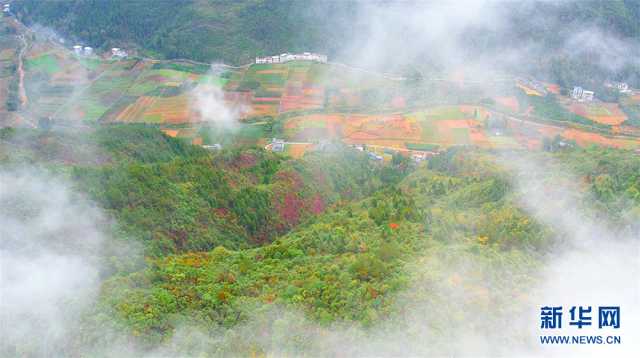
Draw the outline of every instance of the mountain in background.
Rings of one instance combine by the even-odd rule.
[[[313,3],[289,1],[263,1],[259,0],[239,1],[164,0],[158,1],[94,1],[90,0],[56,1],[26,1],[15,2],[15,10],[19,18],[29,24],[39,24],[53,28],[66,37],[104,49],[114,46],[134,45],[144,54],[168,58],[187,58],[204,61],[221,61],[234,64],[245,63],[257,56],[288,51],[315,50],[334,53],[338,44],[328,45],[337,40],[336,36],[347,26],[350,9],[355,9],[356,4],[336,2],[332,3]],[[320,15],[330,13],[341,15],[330,18]],[[342,30],[337,29],[333,25],[342,25]]]
[[[625,81],[640,88],[640,26],[637,20],[640,16],[640,2],[629,0],[603,1],[561,1],[499,2],[474,3],[469,14],[456,21],[458,9],[444,10],[454,16],[444,24],[438,24],[438,11],[430,7],[455,7],[444,3],[431,3],[332,1],[252,0],[241,1],[169,0],[154,1],[53,0],[19,0],[14,2],[14,11],[20,20],[30,26],[37,24],[53,29],[66,39],[104,50],[114,47],[136,48],[141,55],[169,59],[185,58],[202,61],[241,64],[252,62],[254,57],[281,53],[310,51],[328,54],[331,60],[389,71],[410,71],[412,67],[419,66],[421,71],[437,71],[449,66],[453,55],[466,64],[476,62],[479,58],[512,72],[531,75],[568,87],[577,84],[588,87],[607,79]],[[424,34],[431,32],[433,37],[424,42]],[[414,7],[416,16],[406,19]]]

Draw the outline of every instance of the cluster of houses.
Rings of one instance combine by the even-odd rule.
[[[76,56],[83,57],[90,57],[94,55],[94,50],[92,47],[79,45],[73,45],[73,51]],[[111,48],[111,57],[117,59],[123,59],[128,57],[128,53],[124,50],[120,48]]]
[[[632,91],[629,87],[627,83],[621,82],[617,82],[613,81],[615,82],[607,82],[606,81],[605,86],[609,88],[613,88],[617,89],[620,93],[626,94],[628,93],[632,93]]]
[[[73,51],[75,55],[80,56],[89,57],[93,55],[94,51],[92,47],[79,45],[74,45],[73,47]]]
[[[580,101],[578,102],[590,101],[588,102],[593,101],[594,97],[594,92],[592,91],[585,90],[581,87],[578,86],[574,87],[571,93],[571,97],[575,100]]]
[[[283,63],[300,60],[305,61],[314,61],[323,63],[327,63],[327,56],[319,54],[307,52],[300,54],[294,54],[284,53],[279,55],[262,57],[255,57],[255,63],[258,64]]]
[[[9,14],[11,10],[10,8],[10,4],[8,3],[7,3],[3,5],[3,13],[8,14]]]
[[[112,48],[111,51],[112,58],[123,59],[128,57],[128,53],[124,50],[120,48]]]

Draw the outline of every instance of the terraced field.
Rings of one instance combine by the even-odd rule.
[[[400,150],[432,150],[460,145],[471,145],[487,148],[540,148],[543,139],[560,135],[581,145],[594,144],[621,147],[637,147],[637,141],[613,138],[580,130],[541,125],[527,125],[511,123],[501,131],[487,130],[487,119],[494,115],[487,108],[477,105],[416,105],[400,82],[384,76],[345,66],[296,61],[285,64],[254,65],[237,69],[216,67],[184,61],[176,63],[136,59],[117,61],[98,58],[79,58],[59,46],[37,41],[26,56],[27,93],[30,101],[23,113],[37,119],[43,117],[92,122],[138,122],[159,124],[171,131],[174,126],[188,126],[172,134],[200,143],[225,142],[224,136],[202,133],[199,128],[203,121],[201,105],[223,106],[252,122],[258,122],[260,126],[243,126],[235,138],[240,142],[262,145],[274,134],[293,142],[315,143],[327,140],[338,140],[352,144],[364,144]],[[564,101],[548,109],[556,111],[567,107],[566,113],[604,125],[612,126],[617,133],[627,133],[629,120],[621,108],[613,104],[581,104]],[[531,113],[533,105],[517,95],[517,87],[491,95],[496,108],[507,113]],[[285,151],[293,156],[301,156],[313,145],[289,145]],[[549,105],[541,95],[521,86],[524,96],[537,99],[536,105]],[[445,96],[456,91],[455,84],[449,83],[431,89]],[[10,51],[0,50],[0,59],[10,59]],[[270,127],[276,122],[280,132],[272,134]]]
[[[607,125],[617,126],[620,125],[627,120],[626,114],[622,111],[617,103],[584,103],[572,102],[569,108],[572,112],[576,114],[590,119],[595,122]]]

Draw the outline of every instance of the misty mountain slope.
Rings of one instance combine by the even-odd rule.
[[[640,23],[640,0],[425,1],[161,0],[8,0],[0,20],[0,101],[0,205],[0,357],[405,357],[636,356],[640,348]],[[543,336],[621,339],[623,344],[544,344]],[[621,327],[598,327],[598,306],[620,306]],[[570,306],[593,306],[591,327],[576,327]],[[545,328],[545,306],[562,306],[562,329]]]
[[[480,341],[495,340],[493,327],[509,320],[509,314],[523,315],[523,307],[538,300],[530,289],[540,284],[544,262],[575,243],[562,238],[571,231],[547,222],[548,214],[537,209],[538,181],[574,194],[561,196],[568,206],[574,201],[591,208],[580,211],[582,223],[597,222],[612,233],[600,237],[603,244],[615,246],[617,237],[637,233],[640,210],[640,158],[633,151],[596,148],[533,153],[454,148],[430,159],[427,166],[413,170],[401,156],[385,166],[375,166],[358,150],[336,146],[336,152],[310,153],[299,160],[254,149],[241,148],[212,154],[149,126],[128,125],[70,132],[4,129],[0,134],[3,170],[35,163],[63,174],[83,196],[94,200],[113,225],[104,225],[104,242],[137,247],[102,259],[106,264],[90,265],[102,277],[96,303],[73,310],[75,319],[64,325],[66,334],[53,339],[50,348],[63,355],[138,355],[160,351],[167,355],[234,352],[301,355],[310,352],[372,354],[376,351],[392,355],[401,348],[384,344],[383,337],[401,334],[408,353],[433,354],[450,349],[449,338],[469,332]],[[510,339],[521,342],[527,335],[526,328],[518,325]],[[535,180],[536,185],[521,190],[519,180]],[[527,162],[551,163],[534,168],[517,168]],[[90,160],[75,152],[87,152],[105,160]],[[127,257],[146,254],[146,265]],[[41,349],[41,345],[18,345],[26,351]],[[486,352],[505,352],[496,346]],[[556,190],[541,192],[553,196]],[[469,346],[482,352],[487,348]]]
[[[304,3],[278,0],[230,2],[222,1],[160,1],[149,7],[146,1],[120,2],[78,0],[69,2],[21,0],[14,2],[17,16],[28,25],[37,24],[50,27],[70,39],[103,49],[135,46],[145,53],[172,58],[182,58],[238,64],[250,62],[255,56],[304,51],[323,52],[338,60],[353,64],[359,63],[397,71],[407,66],[415,66],[418,58],[426,59],[432,69],[450,66],[454,60],[477,64],[497,53],[505,53],[496,60],[518,72],[537,73],[536,77],[548,77],[564,86],[576,81],[584,86],[593,82],[581,74],[590,73],[600,79],[616,75],[639,87],[638,64],[633,58],[638,52],[637,42],[640,38],[638,2],[631,0],[601,1],[545,1],[511,2],[488,1],[472,2],[458,10],[453,4],[389,2],[372,4],[354,1],[336,2],[313,1]],[[434,38],[423,33],[421,18],[431,20]],[[440,23],[438,13],[450,19],[444,25]],[[472,8],[478,15],[475,19],[465,12]],[[361,43],[366,38],[371,38],[367,46]],[[607,51],[615,55],[612,60]]]
[[[403,185],[407,190],[386,189],[359,203],[325,215],[262,248],[242,251],[228,251],[220,247],[206,254],[191,254],[160,259],[149,270],[126,279],[115,279],[106,285],[111,292],[105,297],[106,309],[115,310],[117,320],[147,339],[155,341],[187,322],[180,318],[176,321],[172,316],[196,317],[200,329],[211,330],[218,326],[233,327],[253,318],[270,305],[283,305],[304,311],[310,319],[326,324],[336,321],[360,321],[366,326],[373,326],[390,315],[398,307],[393,307],[395,294],[409,286],[410,276],[404,270],[405,265],[417,257],[433,255],[451,245],[451,250],[460,250],[460,255],[486,255],[486,260],[496,260],[503,255],[510,256],[508,247],[526,247],[543,238],[544,234],[535,224],[521,224],[506,236],[492,231],[491,225],[500,226],[498,217],[510,212],[508,220],[524,220],[523,214],[504,205],[500,191],[494,192],[491,182],[480,178],[467,180],[434,173],[412,174]],[[450,210],[448,197],[474,196],[478,204],[470,204],[458,210]],[[416,206],[412,198],[417,192],[436,201],[433,206]],[[487,223],[478,229],[471,219],[483,206]],[[153,315],[140,321],[138,311],[152,306]],[[497,251],[482,252],[487,245],[495,246]],[[203,310],[214,310],[211,314],[202,316]],[[495,209],[486,211],[488,205],[496,205]],[[249,350],[252,342],[242,346]]]
[[[123,2],[91,1],[79,0],[66,2],[21,0],[14,3],[18,16],[28,24],[37,23],[60,31],[65,35],[91,44],[95,47],[107,47],[122,43],[132,42],[141,47],[174,58],[184,57],[203,60],[245,61],[256,55],[278,53],[288,49],[292,51],[302,50],[301,45],[307,45],[307,50],[326,51],[328,46],[339,47],[344,44],[327,45],[334,40],[349,40],[335,36],[341,31],[345,30],[353,18],[367,11],[366,7],[356,2],[345,2],[341,4],[329,4],[318,1],[303,6],[295,1],[262,1],[254,0],[241,2],[209,1],[158,1],[151,7],[144,1]],[[640,37],[640,28],[635,20],[640,14],[637,2],[621,0],[603,2],[594,1],[510,3],[503,7],[517,35],[512,37],[515,43],[520,38],[529,38],[534,33],[541,35],[556,33],[563,35],[585,25],[607,28],[625,37]],[[543,39],[552,45],[554,40],[549,36]],[[533,19],[545,19],[539,23]],[[486,6],[496,6],[490,2]]]
[[[217,248],[209,253],[180,255],[158,259],[145,271],[107,281],[98,311],[111,312],[93,324],[128,330],[140,338],[141,347],[173,337],[168,352],[180,352],[197,336],[209,343],[195,348],[197,352],[290,352],[330,352],[337,348],[363,355],[369,348],[356,346],[361,335],[382,334],[387,329],[426,324],[439,334],[418,335],[410,339],[427,339],[433,346],[409,348],[438,352],[446,334],[458,335],[468,329],[482,331],[489,325],[499,323],[506,311],[518,312],[534,296],[529,289],[542,283],[536,274],[548,256],[565,249],[564,229],[545,225],[533,217],[525,203],[528,198],[515,190],[508,167],[493,155],[460,151],[433,162],[432,170],[419,169],[401,182],[399,188],[387,188],[364,200],[324,214],[264,247],[238,251]],[[640,197],[631,197],[621,206],[607,207],[610,198],[602,196],[604,179],[589,180],[595,175],[611,175],[617,184],[606,187],[614,193],[635,193],[640,186],[635,178],[640,161],[632,152],[593,150],[541,156],[563,168],[589,157],[575,172],[586,181],[577,185],[558,171],[541,172],[544,180],[572,187],[587,198],[594,211],[585,213],[585,219],[606,222],[621,235],[640,228],[616,224],[636,222],[640,213]],[[336,339],[328,331],[351,326],[353,322],[364,325],[364,331],[347,330],[343,339],[351,344],[340,348],[320,345],[326,339]],[[279,325],[296,326],[301,330],[294,340],[281,340]],[[430,312],[445,305],[448,319],[429,312],[417,323],[411,311]],[[260,331],[263,336],[239,339],[247,329]],[[273,309],[281,319],[273,323],[268,321]],[[449,295],[455,295],[455,302],[446,303]],[[484,311],[489,304],[499,311]],[[485,319],[472,317],[479,311]]]
[[[354,6],[346,4],[308,5],[290,1],[268,1],[254,0],[241,2],[192,0],[186,1],[156,1],[152,2],[138,1],[127,2],[81,1],[57,2],[23,1],[15,3],[16,13],[26,23],[48,26],[75,41],[87,43],[97,48],[124,47],[137,46],[144,54],[153,54],[168,58],[186,58],[208,61],[214,60],[237,64],[246,62],[258,54],[280,53],[287,50],[314,50],[328,42],[321,35],[328,33],[327,24],[305,11],[314,6],[326,11],[331,8],[346,9]],[[305,29],[306,25],[311,25],[312,29]]]
[[[148,255],[161,256],[171,253],[210,250],[220,245],[233,249],[244,248],[269,241],[339,202],[358,199],[387,183],[374,174],[382,169],[373,167],[364,154],[317,153],[298,160],[255,149],[231,149],[215,154],[166,135],[154,127],[138,125],[98,127],[94,130],[86,129],[77,133],[6,128],[0,132],[1,161],[8,167],[20,167],[26,164],[47,167],[67,173],[81,191],[86,193],[117,219],[122,235],[144,243]],[[393,174],[383,180],[396,180]]]
[[[179,139],[170,137],[150,126],[134,126],[120,127],[116,126],[91,128],[42,130],[37,129],[5,127],[0,130],[0,161],[6,166],[20,167],[29,164],[46,167],[67,169],[76,166],[99,166],[118,163],[133,162],[145,163],[150,162],[165,162],[184,156],[190,156],[206,153],[203,149],[190,145]]]

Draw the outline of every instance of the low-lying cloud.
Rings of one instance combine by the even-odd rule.
[[[69,186],[60,179],[36,169],[0,170],[0,338],[0,356],[25,356],[44,357],[72,355],[70,343],[78,333],[78,326],[83,312],[94,304],[100,283],[100,276],[106,267],[102,265],[103,255],[116,252],[109,249],[113,242],[108,240],[104,229],[108,221],[99,210],[73,191]]]

